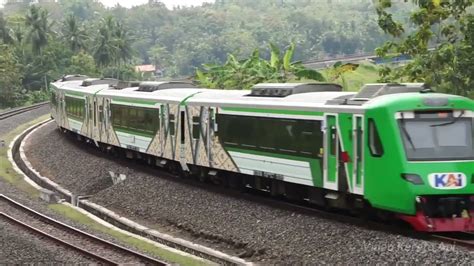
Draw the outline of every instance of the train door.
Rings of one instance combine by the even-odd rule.
[[[189,171],[186,160],[186,155],[185,157],[187,139],[186,138],[186,126],[187,128],[186,110],[184,106],[180,106],[179,111],[180,109],[179,116],[179,131],[180,129],[179,136],[179,150],[178,148],[179,154],[179,161],[183,170],[185,171]]]
[[[364,126],[364,121],[362,115],[354,115],[353,120],[353,162],[352,181],[353,193],[363,195],[364,177],[364,147],[365,131],[363,130]]]
[[[87,107],[86,108],[88,109],[87,126],[87,136],[91,138],[93,137],[93,118],[94,114],[93,105],[93,100],[91,96],[86,96]]]
[[[338,153],[339,147],[338,124],[338,119],[336,114],[326,114],[324,117],[324,156],[324,188],[334,190],[338,190],[338,170],[339,162]]]

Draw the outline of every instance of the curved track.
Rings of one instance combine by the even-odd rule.
[[[19,114],[23,113],[40,108],[50,103],[48,102],[44,102],[40,103],[24,107],[17,108],[9,110],[2,112],[0,112],[0,121]]]
[[[125,263],[155,265],[167,265],[167,263],[163,262],[115,244],[99,238],[48,217],[33,210],[3,195],[0,195],[0,203],[1,209],[0,218],[6,220],[7,222],[20,227],[33,233],[44,237],[68,248],[82,253],[86,256],[101,263],[116,265]]]
[[[470,249],[470,250],[474,250],[474,232],[461,232],[457,233],[453,233],[435,234],[430,235],[435,239],[444,242],[456,245],[463,246]]]

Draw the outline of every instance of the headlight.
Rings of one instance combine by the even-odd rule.
[[[407,181],[413,184],[418,185],[423,185],[424,183],[420,176],[416,174],[402,174],[401,177]]]

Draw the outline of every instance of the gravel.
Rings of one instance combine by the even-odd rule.
[[[35,235],[31,234],[16,226],[9,224],[2,220],[0,220],[0,264],[4,265],[9,264],[31,264],[38,265],[49,264],[53,265],[62,264],[78,264],[89,265],[95,261],[83,257],[83,255],[77,252],[58,245],[48,240],[43,239]]]
[[[178,181],[165,174],[150,174],[146,167],[107,156],[90,147],[86,147],[58,132],[52,123],[35,134],[27,148],[27,155],[37,170],[73,191],[90,194],[96,193],[91,200],[133,220],[175,235],[185,238],[262,263],[304,264],[327,263],[353,264],[358,263],[473,263],[474,255],[465,249],[450,245],[411,238],[387,232],[376,231],[351,224],[341,223],[330,219],[297,213],[248,201],[241,197],[235,197]],[[107,187],[111,183],[107,181],[108,171],[127,175],[127,179],[121,183]]]
[[[22,124],[26,123],[39,117],[43,115],[48,114],[50,109],[48,105],[47,105],[37,109],[13,116],[0,121],[0,138],[1,140],[1,136],[9,132],[14,129],[18,126]]]

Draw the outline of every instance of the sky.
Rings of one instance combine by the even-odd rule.
[[[173,7],[178,5],[183,6],[198,6],[205,2],[214,2],[214,0],[160,0],[170,9],[174,8]],[[118,3],[122,6],[126,7],[130,7],[143,4],[148,2],[148,0],[100,0],[98,1],[102,2],[105,6],[110,7],[114,6]]]

